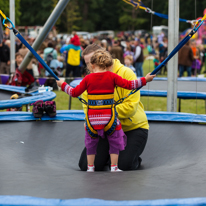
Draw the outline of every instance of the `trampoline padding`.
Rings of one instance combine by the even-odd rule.
[[[179,81],[177,83],[177,91],[186,92],[202,92],[206,92],[206,88],[205,90],[206,85],[206,81]],[[167,90],[168,83],[167,81],[157,80],[155,78],[153,79],[157,81],[154,81],[150,82],[145,86],[142,89],[151,91],[156,90]],[[75,87],[82,81],[80,80],[75,80],[70,83],[70,86]],[[206,78],[204,79],[206,80]]]
[[[22,196],[0,196],[0,205],[9,206],[20,206],[24,205],[31,206],[43,205],[46,206],[46,205],[53,206],[66,206],[70,205],[87,206],[93,206],[91,205],[98,206],[109,206],[113,205],[124,206],[146,206],[150,205],[157,206],[169,206],[173,205],[178,206],[194,206],[205,205],[206,201],[206,198],[199,198],[177,199],[168,199],[158,200],[132,201],[116,201],[108,200],[94,199],[88,198],[72,199],[68,200],[54,199],[48,199],[32,197]]]
[[[7,99],[9,100],[4,100],[0,101],[0,109],[4,109],[11,108],[20,107],[24,105],[28,105],[35,102],[39,100],[48,101],[53,100],[56,96],[57,95],[53,92],[45,92],[43,93],[37,93],[32,96],[16,99],[11,99],[13,100]],[[0,93],[1,95],[1,91]]]
[[[58,120],[63,121],[70,120],[74,121],[75,120],[85,120],[85,116],[83,110],[58,110],[56,116],[52,118],[45,114],[43,115],[41,119],[37,118],[34,117],[31,112],[0,112],[0,120],[1,122],[6,121],[32,121],[37,120],[46,121],[51,120],[49,121]],[[172,112],[160,112],[146,111],[147,119],[150,121],[158,121],[179,122],[199,123],[203,123],[206,124],[206,115],[201,115],[184,113]]]

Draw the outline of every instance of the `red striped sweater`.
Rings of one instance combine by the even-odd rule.
[[[146,81],[145,77],[139,78],[136,80],[128,80],[124,79],[120,76],[112,72],[106,71],[108,72],[93,73],[89,75],[88,75],[83,79],[79,85],[74,88],[70,87],[67,83],[64,82],[61,87],[63,92],[64,91],[68,94],[73,97],[77,97],[82,94],[86,89],[88,93],[89,94],[110,94],[114,93],[114,89],[116,85],[117,86],[130,90],[138,88],[142,86],[146,85]],[[91,124],[95,130],[99,129],[103,129],[106,124],[107,124],[111,117],[111,109],[89,109],[88,113],[88,117],[91,123]]]

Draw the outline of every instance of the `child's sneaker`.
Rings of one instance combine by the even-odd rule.
[[[51,117],[57,116],[56,115],[56,105],[55,101],[46,101],[44,105],[44,109],[47,114]]]
[[[32,104],[33,106],[32,112],[33,112],[34,117],[39,118],[41,118],[43,114],[44,110],[44,102],[41,100],[39,100]]]
[[[119,169],[117,165],[111,165],[111,172],[123,172],[123,171]]]
[[[87,170],[87,172],[94,172],[95,170],[95,169],[94,165],[88,165]]]

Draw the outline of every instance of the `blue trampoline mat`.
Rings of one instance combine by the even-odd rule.
[[[48,199],[40,198],[25,196],[0,196],[0,206],[53,206],[72,206],[76,205],[81,206],[109,206],[113,205],[120,206],[145,206],[149,205],[158,206],[195,206],[206,205],[206,198],[198,198],[178,199],[169,199],[155,200],[151,200],[139,201],[141,200],[133,201],[113,201],[97,199],[84,198],[78,199],[63,200],[59,199]]]
[[[168,121],[177,122],[206,123],[206,115],[200,115],[181,113],[157,112],[146,112],[149,121],[160,121],[161,128],[166,127],[167,129],[161,132],[163,135],[159,142],[154,138],[159,137],[160,130],[156,123],[150,122],[151,126],[150,140],[143,155],[145,169],[135,172],[126,172],[122,174],[111,175],[110,173],[97,173],[89,175],[75,170],[76,166],[71,168],[64,165],[64,161],[60,159],[65,155],[67,162],[69,158],[73,165],[77,157],[73,158],[67,155],[77,150],[79,146],[79,142],[83,142],[83,138],[78,138],[76,144],[74,141],[75,137],[72,130],[70,131],[71,137],[69,138],[61,134],[55,138],[51,135],[41,136],[37,133],[33,135],[32,130],[39,128],[39,132],[45,129],[53,133],[62,131],[63,127],[69,126],[70,122],[58,123],[53,123],[47,120],[70,120],[73,126],[77,125],[72,129],[81,127],[80,131],[83,131],[83,123],[77,120],[84,120],[84,113],[80,110],[73,111],[57,111],[57,117],[51,119],[45,114],[42,119],[45,122],[35,121],[36,120],[31,113],[21,112],[0,112],[0,121],[34,121],[29,124],[28,122],[20,123],[22,122],[2,122],[2,128],[7,128],[11,125],[13,131],[9,132],[5,129],[4,133],[8,138],[3,138],[0,142],[8,146],[9,150],[6,150],[2,153],[10,158],[7,162],[3,155],[0,162],[5,168],[6,182],[1,178],[1,184],[9,187],[10,181],[14,183],[23,180],[33,192],[37,190],[33,186],[31,189],[29,183],[40,186],[47,187],[51,193],[56,186],[49,183],[56,179],[58,183],[57,186],[58,190],[64,187],[64,193],[69,194],[75,191],[81,191],[80,196],[73,199],[50,199],[38,198],[42,195],[26,196],[8,196],[13,193],[7,193],[7,196],[0,196],[0,206],[41,205],[57,205],[61,206],[72,205],[150,205],[186,205],[206,205],[206,198],[168,199],[159,199],[164,197],[160,191],[165,187],[160,185],[155,185],[158,181],[173,185],[180,184],[184,184],[184,188],[179,188],[180,191],[185,190],[191,193],[189,197],[199,197],[190,191],[196,190],[196,185],[201,184],[201,189],[205,189],[204,182],[199,183],[201,176],[196,181],[195,175],[192,175],[193,181],[189,179],[194,172],[186,169],[192,166],[199,154],[198,151],[204,151],[204,145],[201,141],[204,137],[200,137],[203,133],[205,129],[204,125],[190,124],[176,128],[181,124],[177,124],[172,125],[164,123]],[[125,185],[125,189],[119,190],[125,193],[136,189],[132,199],[124,200],[123,196],[118,202],[116,197],[113,201],[103,197],[102,198],[107,200],[80,197],[91,197],[91,190],[83,181],[99,180],[100,177],[103,182],[107,182],[105,177],[111,178],[110,180],[118,179],[118,175],[128,181]],[[42,173],[47,166],[49,171],[53,171],[45,181],[40,182],[30,179],[32,171],[40,176],[40,170]],[[149,200],[137,200],[139,195],[135,192],[139,187],[143,189],[142,192],[146,195],[152,192],[159,194],[158,198],[149,198]],[[182,175],[186,170],[187,172],[183,182],[171,183],[171,176],[174,175],[173,180],[177,176]],[[16,133],[15,126],[21,124],[23,128],[28,128],[24,131],[19,131],[18,138],[9,136]],[[196,155],[192,160],[186,156],[190,150],[197,148]],[[191,131],[197,132],[197,137],[192,138],[192,141],[186,137],[191,136]],[[166,191],[174,192],[178,193],[178,188],[174,191],[170,189],[170,185],[167,185]],[[154,151],[158,152],[161,149],[164,155],[161,158],[159,153],[154,155]],[[201,164],[197,164],[192,169],[197,167],[200,174],[204,173],[204,167],[202,173],[199,169]],[[32,136],[20,136],[26,132],[31,132]],[[46,190],[39,190],[38,194],[47,194]],[[77,185],[75,183],[74,178],[81,178]],[[29,155],[34,157],[32,164],[28,157]],[[174,150],[171,157],[168,153],[168,150]],[[7,190],[5,186],[1,190],[5,194]],[[168,147],[164,150],[161,146],[166,144]],[[176,145],[171,139],[179,140]],[[12,180],[8,174],[17,177]],[[101,189],[106,189],[106,185],[101,185]],[[177,194],[174,194],[172,198],[178,198]],[[192,183],[192,188],[185,187]],[[197,194],[204,194],[204,190],[199,193],[197,190]],[[172,127],[171,131],[168,134],[168,128]],[[79,188],[82,183],[85,189]],[[166,157],[165,162],[159,160]],[[12,161],[16,161],[17,165],[13,165]],[[89,194],[84,190],[88,187]],[[61,185],[67,180],[67,185]],[[94,188],[99,188],[94,182]],[[177,137],[178,132],[183,134]],[[60,148],[54,153],[55,148]],[[183,155],[178,155],[180,150]],[[18,171],[15,175],[11,173]],[[15,194],[22,194],[20,191]],[[23,144],[18,142],[23,140]],[[2,168],[0,172],[5,172]],[[65,188],[70,188],[66,192]],[[170,198],[168,193],[166,198]],[[14,169],[7,171],[8,168]],[[67,174],[70,170],[71,175]],[[190,145],[189,149],[186,144]],[[160,174],[163,169],[164,173]],[[202,144],[202,148],[198,147]],[[188,180],[187,184],[184,180]],[[18,191],[17,187],[14,191]],[[153,191],[156,187],[156,192]],[[69,148],[70,152],[66,148]],[[72,187],[74,191],[71,191]]]

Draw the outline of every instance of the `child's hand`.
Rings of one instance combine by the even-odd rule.
[[[145,76],[146,82],[151,82],[156,75],[151,75],[151,73],[149,73]]]
[[[61,85],[65,82],[62,80],[58,80],[60,81],[56,80],[58,86],[61,87]]]

